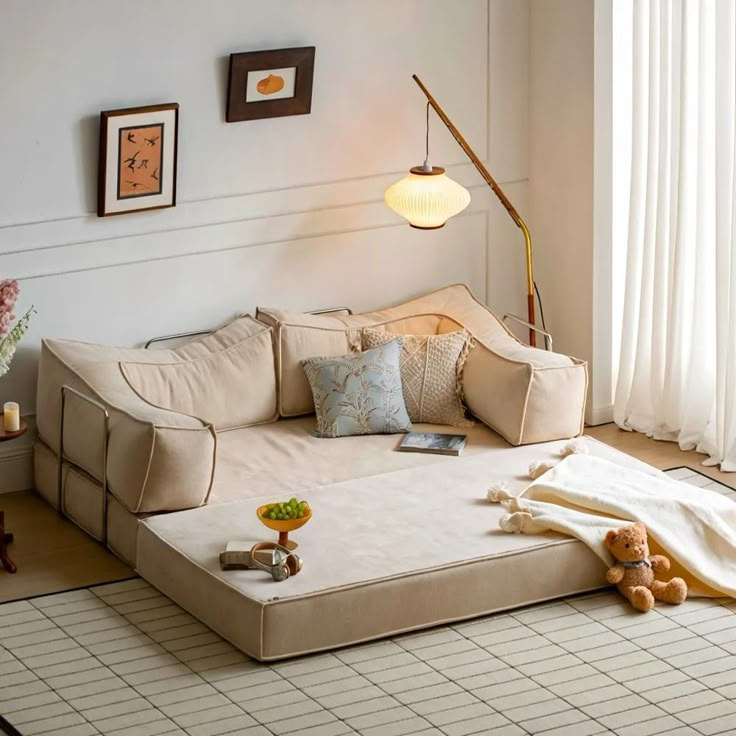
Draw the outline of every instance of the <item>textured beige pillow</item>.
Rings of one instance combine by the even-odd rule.
[[[444,424],[458,426],[468,426],[472,423],[467,420],[461,398],[461,375],[471,341],[469,333],[463,330],[437,335],[403,335],[403,344],[401,354],[401,374],[405,404],[411,421],[419,423]],[[366,327],[362,331],[362,346],[364,350],[375,348],[396,338],[395,334]]]

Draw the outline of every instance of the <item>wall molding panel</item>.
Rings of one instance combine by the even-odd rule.
[[[31,489],[34,483],[33,458],[33,448],[29,447],[12,453],[0,454],[0,473],[2,480],[0,487],[0,494]]]
[[[305,202],[291,208],[282,206],[285,212],[272,214],[266,209],[259,211],[250,206],[250,215],[242,216],[243,209],[231,197],[225,201],[226,207],[214,207],[216,214],[200,212],[201,219],[189,218],[189,224],[152,231],[107,234],[95,240],[80,236],[86,225],[85,221],[70,226],[69,221],[50,222],[13,228],[28,245],[0,254],[0,261],[4,271],[21,280],[114,266],[121,266],[149,261],[325,236],[400,225],[404,222],[388,209],[381,198],[376,200],[376,193],[382,194],[384,187],[376,186],[365,190],[366,199],[309,209]],[[40,245],[30,246],[30,239],[23,231],[26,227],[36,232],[42,228]],[[56,226],[65,226],[70,238],[51,243]],[[482,202],[472,204],[467,213],[482,211],[486,205]],[[0,249],[12,241],[0,231]],[[299,199],[300,190],[290,190],[294,204]],[[469,185],[470,190],[484,191],[485,185]],[[360,180],[361,186],[366,187],[366,180]],[[72,227],[78,228],[77,234],[72,232]]]
[[[6,166],[24,172],[16,181],[0,184],[0,276],[21,280],[20,312],[33,304],[37,312],[7,376],[0,380],[0,401],[19,400],[24,417],[33,419],[40,340],[45,337],[138,346],[151,336],[214,327],[259,305],[306,310],[343,303],[359,311],[395,303],[451,282],[465,282],[498,313],[520,311],[523,298],[523,250],[517,229],[440,121],[433,116],[430,126],[431,159],[472,192],[472,205],[443,229],[426,233],[411,228],[383,203],[383,190],[423,159],[425,103],[410,74],[420,75],[521,211],[526,207],[527,177],[528,0],[468,0],[458,5],[439,0],[401,0],[367,4],[295,0],[288,18],[273,26],[274,9],[263,3],[255,11],[238,0],[219,0],[211,7],[196,0],[162,0],[151,9],[140,48],[170,25],[174,7],[177,23],[168,34],[174,63],[151,64],[145,54],[130,60],[126,76],[118,68],[126,38],[140,30],[124,7],[85,0],[63,7],[8,0],[0,30],[0,86],[23,103],[0,141]],[[180,102],[177,207],[104,219],[94,215],[99,110],[158,102]],[[228,54],[234,51],[301,45],[317,46],[311,115],[231,124],[223,121]],[[32,431],[25,438],[0,449],[0,494],[32,483]],[[31,36],[37,41],[40,57],[19,77],[13,71]],[[70,36],[82,24],[87,30],[70,51]],[[53,122],[48,116],[48,99],[55,100]]]
[[[360,177],[299,187],[214,197],[192,202],[179,202],[175,208],[125,217],[99,218],[95,214],[0,226],[0,256],[11,256],[42,249],[51,250],[66,246],[92,244],[129,238],[153,236],[161,233],[176,232],[210,226],[323,212],[335,212],[342,208],[348,209],[382,201],[382,191],[408,171],[398,171],[384,175]],[[469,162],[445,166],[448,175],[469,187],[481,185],[474,168]],[[397,221],[396,214],[388,218]]]

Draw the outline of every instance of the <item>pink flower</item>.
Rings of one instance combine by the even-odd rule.
[[[9,280],[0,280],[0,337],[4,335],[9,331],[11,323],[15,320],[14,307],[19,294],[19,286],[17,280]]]

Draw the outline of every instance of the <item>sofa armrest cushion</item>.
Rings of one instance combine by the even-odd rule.
[[[37,390],[37,421],[40,438],[58,455],[62,386],[69,386],[105,405],[110,418],[105,465],[105,424],[102,412],[73,394],[68,394],[64,422],[64,457],[101,482],[106,475],[109,489],[126,509],[134,513],[179,510],[198,506],[206,502],[214,475],[216,439],[213,419],[227,424],[254,419],[264,421],[275,414],[276,396],[271,334],[267,327],[246,316],[201,339],[172,350],[149,350],[121,348],[62,340],[43,340]],[[191,396],[180,405],[175,399],[156,405],[140,397],[123,375],[120,363],[137,364],[139,373],[162,371],[157,390],[166,385],[174,395],[173,378],[165,373],[185,373],[183,394],[195,392],[205,376],[217,373],[212,364],[225,365],[229,377],[237,356],[245,361],[241,370],[249,375],[247,360],[255,361],[254,374],[263,380],[263,384],[239,395],[231,415],[225,416],[222,404],[217,401],[211,417],[187,413],[186,409],[202,409]],[[225,396],[231,397],[228,383],[219,382]],[[185,361],[198,364],[193,368],[182,367]]]
[[[482,343],[476,342],[466,361],[463,377],[464,399],[471,413],[514,445],[527,444],[574,437],[582,433],[587,389],[587,364],[583,361],[530,348],[524,351],[525,360],[519,360],[520,354],[514,349],[512,358],[499,349],[494,351]]]

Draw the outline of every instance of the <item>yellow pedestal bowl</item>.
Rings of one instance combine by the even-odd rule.
[[[263,515],[268,508],[268,504],[262,506],[257,509],[257,515],[260,521],[267,527],[279,533],[278,544],[292,550],[297,548],[298,544],[288,538],[288,534],[304,526],[312,517],[312,511],[309,507],[302,518],[279,520],[273,520],[263,516]]]

